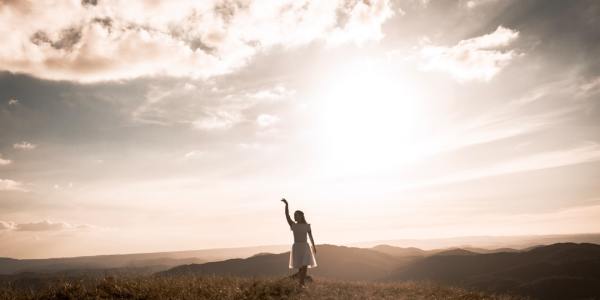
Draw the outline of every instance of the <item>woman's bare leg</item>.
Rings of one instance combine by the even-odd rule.
[[[305,282],[305,280],[307,272],[307,266],[306,266],[299,268],[299,281],[300,285],[304,286]]]

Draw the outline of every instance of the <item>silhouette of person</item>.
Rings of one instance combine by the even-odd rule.
[[[307,223],[303,212],[299,210],[295,211],[294,216],[295,223],[290,217],[288,203],[285,198],[280,201],[285,202],[285,214],[286,218],[294,237],[294,243],[290,252],[289,267],[291,269],[297,268],[298,272],[291,277],[298,277],[300,285],[304,285],[307,274],[307,268],[313,268],[317,266],[316,260],[315,258],[316,250],[310,224]],[[313,248],[307,243],[307,234],[310,239]]]

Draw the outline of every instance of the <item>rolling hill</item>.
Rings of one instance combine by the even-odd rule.
[[[389,279],[393,281],[402,280],[420,280],[431,281],[443,284],[457,285],[492,292],[511,292],[543,299],[573,299],[589,297],[595,297],[600,298],[600,245],[588,244],[563,243],[546,246],[536,247],[527,251],[507,253],[495,253],[471,255],[435,255],[416,261],[410,265],[397,270]]]
[[[390,282],[405,281],[422,281],[433,282],[445,285],[458,286],[495,293],[511,293],[543,299],[574,299],[594,297],[600,298],[600,245],[587,244],[563,243],[537,247],[521,252],[499,252],[482,254],[462,249],[453,249],[442,251],[429,255],[413,249],[395,249],[391,247],[377,247],[369,249],[324,245],[318,246],[318,267],[309,271],[313,277],[341,280],[380,281]],[[237,259],[201,264],[192,264],[176,267],[158,274],[162,276],[199,275],[239,276],[244,277],[262,277],[285,276],[291,273],[287,268],[288,252],[279,254],[265,254],[245,259]]]
[[[406,262],[393,256],[369,249],[329,245],[319,245],[317,257],[318,267],[309,271],[311,275],[342,280],[359,280],[372,281],[385,279],[395,270]],[[289,252],[277,254],[265,254],[244,259],[233,259],[217,262],[213,262],[202,264],[191,264],[181,266],[159,273],[164,276],[191,274],[254,277],[288,276],[294,271],[288,270]]]
[[[212,249],[184,251],[148,253],[124,254],[104,255],[58,258],[36,259],[22,259],[4,258],[0,257],[0,275],[7,275],[25,272],[55,272],[71,270],[96,270],[120,268],[151,268],[157,271],[167,269],[178,265],[222,260],[232,258],[241,258],[248,257],[260,252],[281,252],[287,250],[289,246],[274,245],[270,246]]]

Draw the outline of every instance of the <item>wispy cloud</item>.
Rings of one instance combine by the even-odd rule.
[[[194,150],[192,151],[190,151],[184,154],[184,158],[187,159],[194,159],[202,157],[206,154],[204,151]]]
[[[590,143],[589,144],[574,148],[554,151],[547,151],[499,162],[489,166],[476,169],[459,172],[446,176],[429,180],[407,184],[401,189],[411,189],[437,185],[469,181],[489,177],[524,172],[560,167],[591,162],[600,161],[600,144]]]
[[[7,221],[0,221],[0,231],[4,230],[23,231],[30,231],[34,232],[47,231],[57,231],[72,230],[87,229],[94,228],[94,226],[86,224],[72,224],[65,222],[59,222],[47,220],[40,221],[24,223],[18,223]]]
[[[231,111],[220,110],[220,111],[211,112],[207,112],[204,116],[191,123],[195,129],[210,131],[211,130],[223,130],[228,129],[241,122],[243,118],[239,112]]]
[[[379,1],[368,1],[346,2],[342,5],[338,7],[338,26],[331,35],[327,41],[331,44],[338,44],[348,41],[352,41],[358,44],[362,44],[368,41],[375,40],[380,40],[384,36],[381,30],[381,24],[395,14],[388,0],[381,0]]]
[[[469,0],[467,1],[463,1],[462,5],[468,9],[474,9],[480,6],[492,3],[497,2],[497,0]]]
[[[0,231],[7,230],[13,230],[15,227],[15,223],[13,222],[4,221],[0,221]]]
[[[37,145],[35,144],[29,143],[31,142],[21,141],[23,142],[13,144],[13,148],[15,149],[22,150],[32,150],[37,148]]]
[[[264,100],[277,100],[285,98],[294,95],[295,91],[287,88],[282,85],[277,85],[277,86],[270,88],[261,89],[257,91],[248,93],[247,92],[246,97],[255,99]]]
[[[469,146],[492,142],[499,140],[542,131],[567,121],[578,113],[583,112],[589,106],[583,101],[573,101],[567,106],[563,105],[564,99],[571,99],[575,100],[588,99],[594,95],[594,89],[582,89],[582,86],[588,86],[593,83],[586,81],[582,84],[579,80],[572,78],[567,78],[541,84],[519,96],[507,100],[505,104],[480,114],[473,118],[454,120],[453,125],[447,130],[441,132],[439,144],[434,145],[437,150],[444,151],[454,150]],[[544,109],[538,108],[544,102]]]
[[[514,50],[502,50],[506,47],[513,43],[519,36],[519,32],[505,27],[499,26],[494,32],[481,36],[460,41],[457,45],[451,47],[427,45],[421,49],[421,56],[424,61],[421,68],[426,71],[439,71],[448,73],[456,79],[460,81],[478,80],[485,81],[489,81],[509,63],[514,58],[518,55]]]
[[[256,121],[257,123],[260,127],[268,127],[273,125],[279,122],[280,120],[280,118],[276,116],[268,114],[261,114],[257,117]]]
[[[257,0],[245,2],[202,1],[198,2],[166,1],[159,2],[129,1],[121,2],[99,1],[93,5],[72,1],[63,2],[39,1],[23,3],[15,2],[4,3],[0,16],[0,34],[6,38],[0,51],[0,69],[31,74],[38,77],[57,80],[61,79],[85,82],[124,79],[160,75],[202,78],[227,73],[244,65],[257,53],[275,46],[296,47],[318,40],[340,43],[361,43],[382,39],[381,24],[392,15],[389,1],[383,0],[349,2],[345,1],[280,1],[274,2]]]
[[[23,183],[9,179],[0,179],[0,191],[27,191],[24,187]]]
[[[1,153],[0,156],[0,166],[3,166],[8,165],[12,163],[12,161],[8,159],[3,159]]]

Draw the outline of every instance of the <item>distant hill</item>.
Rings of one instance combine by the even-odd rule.
[[[586,244],[562,243],[548,246],[541,246],[525,251],[488,253],[482,254],[462,249],[453,249],[429,252],[418,249],[398,249],[394,247],[380,246],[368,249],[327,245],[319,245],[317,259],[320,266],[309,271],[313,277],[341,280],[380,281],[425,281],[448,285],[460,286],[487,292],[517,294],[543,299],[559,299],[600,298],[600,245]],[[287,269],[288,253],[280,254],[265,254],[244,259],[237,259],[201,264],[191,264],[177,267],[158,273],[162,276],[201,275],[211,275],[251,277],[283,277],[293,272]]]
[[[143,268],[151,268],[154,270],[165,270],[174,266],[193,263],[201,263],[211,261],[217,261],[232,258],[245,258],[260,252],[273,252],[278,253],[288,250],[289,246],[278,245],[270,246],[212,249],[200,250],[165,252],[87,256],[60,258],[38,259],[24,259],[0,258],[0,275],[14,274],[24,272],[55,272],[69,270],[92,270],[122,268],[134,269]]]
[[[68,271],[86,271],[112,269],[119,268],[136,269],[140,270],[142,269],[163,270],[175,266],[183,264],[206,262],[197,258],[177,259],[161,257],[159,258],[146,258],[135,255],[118,255],[112,256],[97,256],[69,258],[41,259],[34,259],[20,260],[8,258],[0,258],[0,275],[8,275],[20,273],[50,273]]]
[[[574,299],[586,297],[593,297],[600,298],[600,245],[592,244],[559,243],[554,245],[537,247],[523,252],[479,254],[469,255],[433,255],[414,262],[406,267],[398,269],[389,279],[394,281],[401,280],[425,280],[444,284],[457,285],[492,292],[511,292],[544,299]]]
[[[389,277],[392,272],[407,262],[390,255],[369,249],[329,245],[318,245],[317,261],[318,267],[310,270],[310,275],[345,280],[361,280],[370,281],[379,280]],[[193,264],[181,266],[159,273],[163,275],[181,275],[185,274],[220,275],[247,276],[258,277],[286,276],[296,271],[288,270],[289,252],[279,254],[254,256],[246,259],[236,259],[200,264]]]
[[[308,272],[316,278],[336,280],[394,282],[401,281],[425,281],[450,286],[458,286],[490,293],[517,294],[539,299],[600,299],[600,245],[585,243],[558,243],[553,245],[532,247],[522,250],[508,248],[492,249],[472,248],[455,248],[428,250],[381,245],[370,248],[362,248],[328,245],[317,245],[318,267]],[[189,255],[201,255],[214,258],[219,250],[214,250],[99,256],[34,260],[21,260],[0,258],[0,273],[13,275],[0,275],[0,281],[8,281],[26,286],[34,284],[44,285],[47,280],[54,277],[71,278],[84,275],[94,277],[112,275],[135,276],[157,272],[156,275],[170,277],[205,275],[248,277],[286,277],[296,271],[288,269],[289,252],[271,251],[279,249],[255,248],[242,250],[237,249],[226,251],[220,255],[248,254],[244,257],[207,262],[198,257],[180,258]]]
[[[475,255],[480,254],[475,252],[470,251],[463,249],[458,248],[454,249],[450,249],[437,252],[431,255],[440,256],[458,256],[471,255]]]
[[[415,247],[426,250],[435,249],[459,248],[469,250],[472,248],[495,249],[502,248],[509,248],[521,250],[536,246],[570,242],[575,243],[587,243],[600,244],[600,233],[588,233],[584,234],[569,234],[547,235],[500,236],[472,236],[443,238],[421,239],[407,239],[383,240],[367,242],[354,243],[350,246],[361,247],[371,247],[382,244],[400,247]]]
[[[412,247],[399,247],[388,245],[383,244],[372,247],[371,249],[379,252],[384,253],[397,257],[424,257],[434,255],[460,255],[479,254],[488,253],[511,252],[519,252],[520,250],[509,248],[488,249],[471,247],[459,248],[454,247],[450,248],[427,250],[423,250],[418,248]]]
[[[383,253],[388,254],[392,256],[398,257],[415,256],[426,256],[429,252],[418,248],[412,247],[407,247],[405,248],[401,247],[397,247],[383,244],[372,247],[371,249]]]

